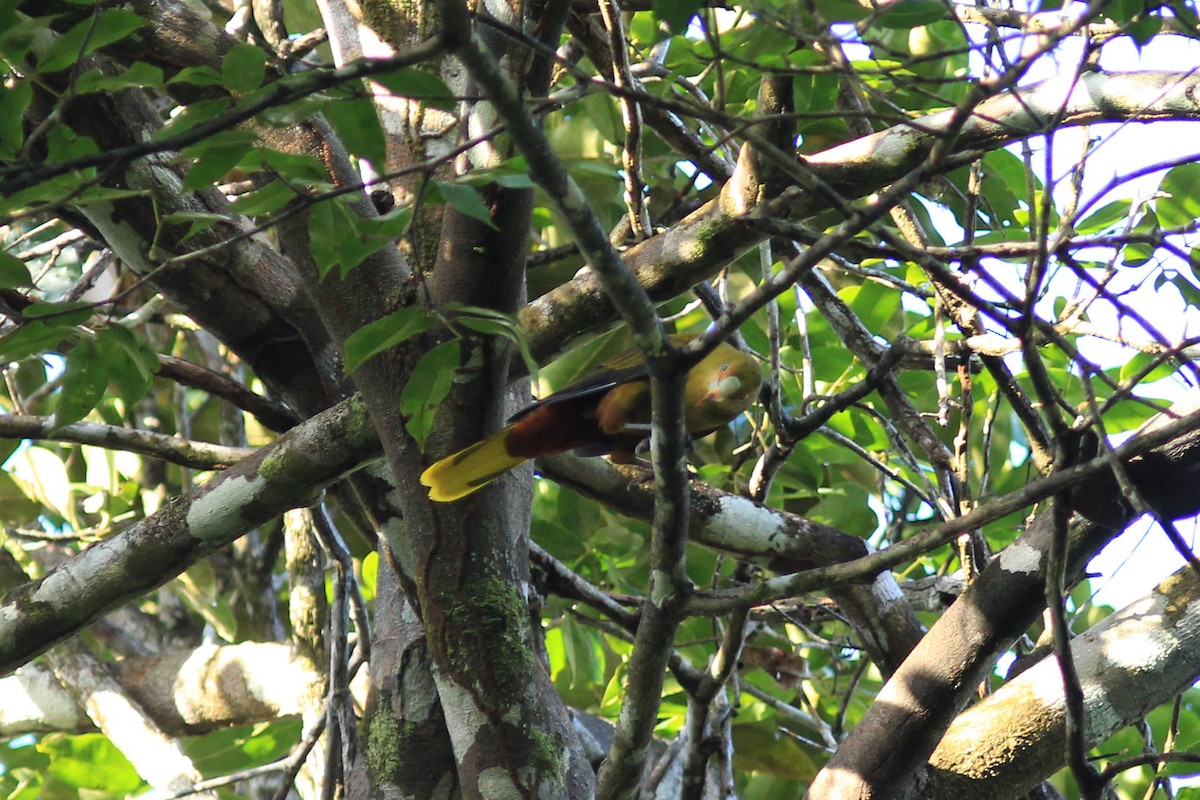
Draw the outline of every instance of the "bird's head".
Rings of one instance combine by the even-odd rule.
[[[690,432],[699,432],[713,429],[729,422],[750,407],[757,397],[762,384],[761,369],[752,357],[726,344],[722,344],[698,363],[690,372],[684,399],[688,406],[687,425]]]

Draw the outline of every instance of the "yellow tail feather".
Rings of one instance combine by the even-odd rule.
[[[450,502],[470,494],[524,461],[524,457],[510,455],[505,446],[506,428],[487,439],[440,460],[425,470],[420,476],[421,484],[430,487],[429,499],[439,502]]]

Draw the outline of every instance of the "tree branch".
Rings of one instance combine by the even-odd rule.
[[[310,503],[320,489],[380,455],[380,443],[360,401],[354,397],[308,420],[218,475],[189,495],[175,500],[157,513],[74,556],[41,578],[9,591],[0,602],[0,674],[6,674],[92,622],[111,609],[163,584],[192,564],[289,509]]]
[[[134,453],[191,468],[205,470],[224,469],[255,453],[255,449],[230,447],[204,442],[184,440],[174,436],[136,429],[90,422],[79,422],[57,427],[52,418],[11,414],[0,416],[0,438],[57,441],[69,442]]]

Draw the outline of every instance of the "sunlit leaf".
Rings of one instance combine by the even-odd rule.
[[[1200,164],[1188,163],[1172,168],[1164,177],[1159,190],[1166,195],[1159,198],[1155,206],[1159,221],[1165,227],[1172,228],[1188,226],[1200,217]]]
[[[436,410],[448,393],[456,376],[460,358],[460,346],[458,340],[451,340],[435,347],[423,356],[414,368],[400,395],[400,409],[406,420],[406,428],[422,450],[432,427]]]
[[[56,39],[36,65],[41,73],[54,72],[73,65],[81,58],[100,48],[121,40],[134,31],[146,25],[146,21],[133,11],[120,8],[108,8],[100,11],[94,16],[80,22]]]
[[[420,100],[434,107],[451,110],[456,106],[457,102],[452,92],[439,77],[425,70],[414,68],[402,68],[394,71],[373,75],[372,80],[382,85],[395,95]]]
[[[258,88],[262,83],[266,73],[266,55],[261,48],[248,44],[237,44],[222,57],[222,80],[225,86],[234,92],[243,93]]]
[[[436,186],[446,204],[466,215],[495,228],[490,211],[483,201],[478,191],[471,186],[443,181],[434,181]]]
[[[817,767],[795,738],[780,731],[775,733],[765,725],[733,725],[734,761],[743,769],[768,772],[808,783],[815,776]]]
[[[415,335],[430,329],[437,323],[422,306],[408,306],[362,327],[347,338],[345,345],[346,362],[345,371],[350,374],[370,358],[395,346]]]
[[[220,584],[210,563],[206,561],[201,561],[188,568],[185,572],[179,575],[173,585],[177,593],[195,613],[199,615],[223,639],[228,642],[236,642],[238,627],[237,617],[230,605],[227,597],[222,594]]]
[[[121,795],[134,794],[145,785],[143,781],[126,758],[106,737],[97,732],[77,735],[51,734],[44,737],[37,745],[38,750],[50,758],[47,772],[63,782],[82,790],[95,790]]]

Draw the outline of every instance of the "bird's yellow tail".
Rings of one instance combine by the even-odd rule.
[[[450,502],[470,494],[524,461],[526,457],[509,455],[504,441],[510,429],[505,428],[487,439],[440,460],[425,470],[420,477],[422,484],[429,487],[429,499],[440,502]]]

